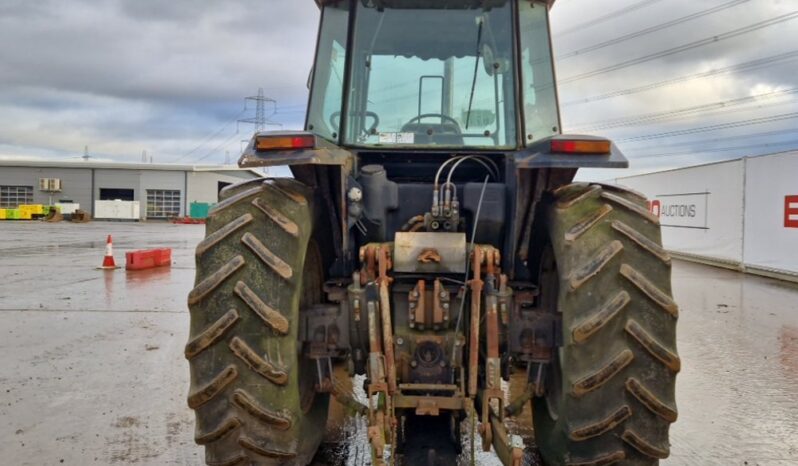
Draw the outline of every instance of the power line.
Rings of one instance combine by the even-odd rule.
[[[278,109],[275,115],[282,115],[299,114],[303,114],[307,112],[307,108],[303,108],[305,109],[299,109],[283,111],[282,109]]]
[[[173,160],[171,163],[177,162],[191,155],[204,146],[223,132],[227,128],[238,120],[238,118],[246,112],[246,107],[244,109],[227,122],[221,127],[216,131],[205,139],[197,146],[192,150]]]
[[[268,119],[276,113],[276,100],[264,96],[264,90],[260,88],[257,96],[246,97],[244,109],[207,138],[200,144],[190,151],[174,160],[173,163],[184,159],[197,151],[216,138],[234,123],[250,123],[255,125],[256,132],[263,130],[266,125],[272,125],[279,126]],[[195,163],[205,160],[223,147],[229,144],[232,139],[240,134],[237,126],[235,133],[230,136],[220,144],[212,149],[201,157],[193,161]],[[256,103],[255,116],[252,118],[239,119],[249,110],[246,102],[253,101]],[[267,103],[272,103],[275,108],[269,116],[266,116],[266,112],[265,107]]]
[[[768,123],[798,118],[798,111],[792,113],[782,114],[769,117],[758,118],[742,120],[734,122],[681,130],[645,135],[632,137],[618,140],[617,142],[624,142],[641,141],[665,138],[670,137],[687,135],[741,127]]]
[[[610,21],[627,14],[644,8],[663,0],[644,0],[620,10],[617,10],[591,20],[580,23],[562,31],[556,33],[557,36],[562,36],[577,32],[604,22]]]
[[[708,153],[727,152],[742,150],[759,149],[786,146],[794,146],[798,147],[798,140],[787,141],[772,143],[763,143],[751,145],[728,147],[723,147],[710,149],[690,150],[654,154],[637,157],[632,157],[636,160],[674,156],[700,154]]]
[[[670,21],[663,23],[635,32],[628,34],[587,47],[557,56],[556,60],[563,60],[621,43],[636,38],[669,28],[677,25],[719,12],[739,5],[751,1],[749,0],[734,0],[706,10],[701,11]]]
[[[723,137],[710,139],[701,139],[674,143],[658,144],[655,146],[650,146],[627,149],[630,151],[638,152],[643,151],[660,150],[664,148],[687,147],[691,147],[700,144],[711,144],[721,142],[737,140],[748,140],[772,136],[798,134],[798,128],[790,128],[788,129],[762,132],[749,134]],[[643,141],[638,144],[643,144]]]
[[[702,79],[735,72],[748,71],[773,66],[785,61],[798,59],[798,49],[785,53],[741,63],[726,67],[679,77],[650,84],[631,88],[624,89],[582,99],[566,102],[561,105],[563,107],[585,104],[617,97],[630,95],[640,93],[659,88],[693,80]]]
[[[790,88],[792,89],[781,90],[718,102],[669,111],[639,115],[631,117],[589,123],[570,129],[578,131],[593,131],[630,126],[680,118],[709,111],[729,108],[756,102],[761,99],[766,99],[789,95],[798,93],[798,88]]]
[[[198,159],[193,161],[193,163],[198,163],[206,159],[215,154],[224,147],[230,144],[234,138],[238,136],[239,132],[235,132],[237,133],[233,134],[220,144],[208,152],[202,157]]]
[[[696,41],[676,47],[644,56],[592,71],[572,76],[559,81],[559,84],[567,84],[588,78],[623,69],[657,59],[662,58],[704,46],[714,44],[721,41],[739,36],[781,23],[794,19],[798,16],[798,10],[793,12],[763,21],[741,28],[718,35]]]

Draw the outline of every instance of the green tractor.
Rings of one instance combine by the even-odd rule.
[[[675,336],[678,308],[671,296],[671,258],[661,245],[660,225],[641,195],[612,186],[572,182],[579,167],[623,168],[629,163],[610,141],[596,137],[562,135],[549,26],[550,0],[317,0],[322,13],[305,132],[258,132],[240,159],[241,167],[289,166],[294,178],[250,181],[224,189],[208,220],[207,235],[196,251],[197,279],[188,299],[192,331],[185,352],[191,367],[190,407],[196,412],[196,437],[210,466],[310,464],[323,439],[332,396],[365,416],[373,465],[400,462],[409,429],[445,429],[457,444],[466,428],[507,465],[523,465],[525,452],[536,447],[546,465],[652,465],[669,455],[668,427],[676,420],[675,377],[680,368]],[[360,406],[341,388],[356,375],[363,384],[365,399]]]

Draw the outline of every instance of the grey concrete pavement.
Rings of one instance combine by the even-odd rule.
[[[202,451],[193,444],[193,416],[184,403],[188,385],[188,368],[182,355],[189,323],[184,300],[193,283],[193,248],[203,235],[204,227],[161,224],[94,223],[86,225],[0,222],[0,464],[17,465],[100,464],[201,465]],[[678,340],[684,368],[678,379],[679,420],[672,429],[672,456],[664,465],[798,465],[798,286],[693,264],[674,264],[674,293],[682,308]],[[99,271],[106,235],[114,235],[117,262],[122,262],[126,250],[160,247],[173,247],[174,265],[169,269],[135,273]],[[351,448],[347,464],[365,464],[363,450]],[[354,434],[360,444],[365,442],[363,435]]]
[[[185,297],[193,283],[193,249],[202,236],[205,227],[156,224],[97,223],[86,225],[0,222],[0,376],[0,465],[112,464],[183,465],[201,464],[201,451],[193,445],[193,416],[185,405],[189,371],[182,354],[188,331]],[[132,273],[99,271],[107,234],[113,234],[116,260],[123,265],[125,250],[172,246],[174,263],[172,268]]]

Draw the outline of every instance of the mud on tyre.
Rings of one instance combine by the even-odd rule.
[[[545,208],[550,244],[542,260],[542,288],[555,312],[562,313],[563,344],[551,365],[547,382],[547,396],[535,400],[535,436],[547,465],[602,465],[619,464],[652,465],[669,455],[668,430],[677,417],[674,396],[675,378],[681,364],[676,351],[675,333],[678,309],[671,296],[670,257],[662,247],[658,218],[649,213],[644,198],[636,193],[599,185],[575,184],[558,189]]]
[[[196,250],[197,271],[196,284],[188,299],[191,317],[190,339],[185,351],[191,370],[191,383],[188,404],[196,413],[196,443],[205,446],[207,464],[218,466],[275,464],[304,465],[310,462],[323,436],[329,397],[314,393],[315,367],[301,357],[302,349],[298,341],[299,311],[306,306],[320,302],[323,279],[321,259],[313,237],[313,196],[310,189],[292,180],[259,180],[228,187],[221,194],[222,201],[210,212],[206,236]]]

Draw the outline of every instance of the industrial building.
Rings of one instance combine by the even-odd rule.
[[[218,202],[218,193],[223,187],[241,181],[261,177],[260,173],[253,170],[227,166],[208,166],[113,163],[85,161],[79,162],[47,161],[6,161],[0,161],[0,209],[14,209],[21,205],[32,204],[78,204],[80,208],[98,218],[105,218],[100,210],[104,201],[118,201],[135,205],[138,219],[162,219],[187,216],[192,202],[212,204]]]

